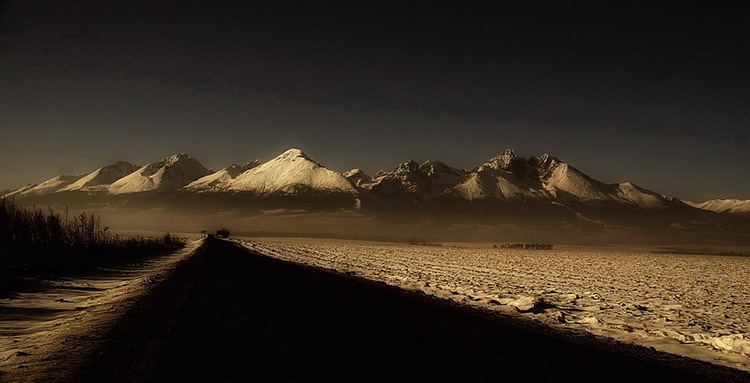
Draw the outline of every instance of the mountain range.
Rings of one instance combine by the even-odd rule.
[[[520,157],[511,148],[471,170],[460,169],[432,159],[421,164],[411,160],[399,164],[392,172],[380,171],[371,178],[358,168],[341,173],[331,170],[316,162],[299,149],[291,149],[266,162],[253,161],[243,165],[231,165],[218,171],[209,170],[196,159],[181,153],[143,166],[121,161],[97,169],[90,173],[75,175],[61,175],[37,184],[31,184],[2,194],[19,200],[42,196],[68,196],[106,198],[106,196],[197,195],[209,198],[219,195],[240,200],[244,198],[282,200],[286,197],[295,199],[335,197],[356,207],[375,209],[401,209],[477,203],[521,207],[548,206],[561,207],[618,208],[653,211],[671,208],[704,210],[724,214],[750,214],[750,200],[712,200],[700,203],[684,201],[652,191],[629,182],[609,184],[593,179],[575,167],[548,154],[530,158]]]

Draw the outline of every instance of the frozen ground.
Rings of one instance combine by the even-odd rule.
[[[66,372],[72,371],[96,342],[124,311],[145,292],[159,281],[180,261],[186,258],[201,242],[195,240],[184,249],[164,257],[129,265],[112,268],[101,268],[96,274],[83,278],[69,278],[39,282],[24,292],[0,299],[0,381],[27,382],[37,382],[63,379]]]
[[[741,257],[652,254],[647,252],[587,249],[583,248],[542,251],[495,249],[490,246],[457,247],[415,246],[354,241],[299,239],[254,239],[243,242],[246,247],[276,258],[347,273],[506,314],[537,320],[550,325],[576,329],[744,370],[750,370],[750,257]]]

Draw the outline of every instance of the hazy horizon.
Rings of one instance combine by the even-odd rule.
[[[281,151],[266,158],[249,158],[245,160],[224,163],[211,166],[206,163],[199,157],[191,153],[181,152],[177,152],[158,158],[142,161],[134,161],[127,159],[120,159],[107,163],[103,163],[91,168],[65,173],[52,173],[39,179],[25,182],[21,184],[0,186],[0,190],[14,190],[26,185],[39,183],[60,175],[74,175],[87,174],[97,169],[102,166],[108,165],[117,161],[126,161],[140,166],[159,161],[174,154],[178,154],[183,153],[199,160],[205,166],[213,171],[217,171],[233,164],[237,164],[241,165],[258,159],[262,163],[272,159],[283,152]],[[414,160],[421,164],[426,161],[431,160],[444,161],[440,158],[426,158],[422,159],[411,157],[399,162],[394,162],[390,167],[374,168],[370,169],[355,165],[344,169],[338,169],[332,168],[323,163],[320,164],[330,169],[341,173],[356,168],[360,169],[370,176],[374,176],[378,171],[383,170],[387,172],[391,171],[398,165],[410,160]],[[600,176],[596,176],[590,173],[587,173],[594,178],[607,183],[633,182],[642,187],[658,192],[661,191],[653,189],[646,185],[640,184],[631,180],[622,180],[612,179],[605,172]],[[724,198],[729,199],[744,199],[748,197],[743,195],[737,196],[716,196],[700,199],[692,199],[683,197],[679,194],[675,195],[667,195],[685,200],[698,202],[709,199],[720,199]],[[446,165],[464,169],[469,171],[481,165],[493,157],[502,154],[503,150],[470,166],[457,166],[451,162]],[[527,158],[536,157],[546,153],[559,158],[560,157],[548,152],[529,155],[519,152],[512,148],[505,149],[513,149],[519,156]],[[316,156],[310,154],[302,148],[298,148],[303,150],[306,154],[310,155],[313,160],[320,162]],[[559,159],[567,163],[564,157]],[[586,173],[587,169],[580,169]]]

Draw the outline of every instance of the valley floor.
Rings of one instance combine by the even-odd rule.
[[[409,246],[401,244],[338,240],[268,238],[246,241],[247,248],[281,259],[359,276],[477,308],[564,329],[579,330],[739,369],[750,371],[750,257],[655,254],[635,249],[562,248],[549,251],[537,251],[493,248],[490,244],[457,244],[442,246]]]
[[[313,264],[312,259],[334,259],[330,249],[339,249],[336,258],[340,264],[354,249],[324,242],[234,242],[210,238],[196,243],[192,254],[176,254],[168,268],[150,268],[165,273],[151,288],[133,288],[148,282],[137,278],[118,287],[114,281],[108,296],[134,295],[140,298],[127,304],[87,304],[85,296],[74,305],[87,314],[78,319],[48,326],[38,335],[54,340],[47,351],[29,342],[32,329],[9,329],[12,313],[0,308],[0,323],[9,342],[0,348],[5,354],[0,381],[60,381],[64,382],[267,381],[506,381],[562,382],[629,381],[734,382],[747,381],[750,375],[742,371],[575,332],[562,331],[511,315],[499,315],[352,275],[383,266],[374,258],[381,247],[394,260],[404,247],[366,244],[358,245],[374,255],[350,265],[353,269],[339,273],[276,259],[282,257]],[[99,326],[84,326],[112,309],[117,312],[107,326],[102,318]],[[414,258],[408,268],[424,268],[425,275],[432,273]],[[462,276],[461,267],[452,268],[452,275]],[[43,300],[25,302],[29,305],[43,305]]]

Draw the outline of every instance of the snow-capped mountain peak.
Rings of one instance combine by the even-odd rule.
[[[421,205],[433,199],[438,206],[442,200],[436,197],[469,200],[494,200],[504,203],[525,205],[529,203],[601,206],[627,206],[632,208],[657,209],[684,204],[679,200],[659,194],[629,182],[609,184],[593,179],[568,163],[546,153],[538,157],[521,157],[510,148],[469,172],[451,167],[440,161],[428,160],[421,165],[412,159],[402,163],[389,172],[380,171],[372,178],[356,168],[342,174],[328,169],[311,159],[300,149],[292,148],[261,164],[257,160],[244,165],[231,165],[217,172],[211,172],[188,154],[177,154],[141,167],[122,161],[98,169],[88,174],[73,176],[58,176],[38,184],[33,184],[8,192],[4,196],[21,198],[64,192],[75,192],[121,194],[150,191],[219,192],[248,192],[259,196],[273,194],[300,196],[315,196],[347,194],[367,203],[373,202],[382,206]],[[750,212],[750,201],[734,200],[712,200],[701,203],[689,203],[693,207],[720,212]]]
[[[483,166],[495,169],[505,169],[509,168],[512,164],[521,158],[516,154],[514,150],[509,148],[504,151],[506,152],[494,157],[484,164]]]
[[[343,175],[348,178],[350,177],[357,176],[367,176],[365,172],[362,170],[358,168],[355,168],[351,169],[342,173],[342,175]]]
[[[412,159],[400,164],[394,169],[393,173],[400,174],[405,174],[412,173],[418,171],[420,166],[417,162]]]
[[[38,184],[30,184],[4,195],[3,197],[28,196],[35,195],[45,195],[57,192],[80,179],[86,175],[84,174],[77,175],[61,175],[57,176]]]
[[[121,178],[137,170],[140,167],[124,161],[118,161],[112,164],[102,167],[88,174],[67,186],[59,190],[60,192],[67,191],[77,191],[77,190],[90,192],[97,191],[105,191],[109,185]]]
[[[355,193],[354,187],[342,174],[328,169],[311,159],[301,149],[290,149],[269,161],[240,174],[237,178],[228,183],[227,190],[236,191],[253,192],[259,194],[297,194],[309,191],[322,192],[320,191]]]
[[[538,166],[543,167],[547,167],[552,166],[561,162],[559,159],[547,153],[545,153],[538,157],[537,158]]]
[[[310,160],[310,158],[300,149],[295,148],[291,148],[279,155],[275,158],[270,161],[276,161],[293,160],[297,158],[301,158],[303,159]]]
[[[470,200],[479,200],[496,199],[510,202],[517,201],[521,202],[536,201],[540,202],[559,201],[567,203],[602,204],[609,204],[636,207],[648,209],[662,208],[674,204],[673,200],[631,183],[607,184],[591,178],[576,168],[548,154],[527,159],[519,156],[510,149],[493,158],[472,172],[465,181],[447,190],[447,195]]]
[[[365,172],[358,168],[355,168],[350,170],[343,173],[343,176],[349,180],[353,184],[358,187],[362,187],[363,185],[372,181],[372,178],[365,173]]]
[[[197,159],[193,158],[186,154],[176,154],[159,161],[144,166],[111,184],[108,189],[110,194],[121,194],[136,193],[150,191],[172,191],[180,188],[201,177],[211,173],[211,171],[204,167]]]
[[[437,174],[442,172],[457,173],[455,172],[461,173],[465,173],[465,171],[459,169],[453,168],[444,163],[440,161],[432,160],[427,160],[420,166],[420,170],[428,175],[432,175]]]
[[[699,203],[689,201],[682,201],[693,207],[705,210],[713,211],[719,213],[750,214],[750,200],[732,199],[714,199]]]
[[[260,164],[258,160],[254,160],[244,165],[233,164],[216,172],[200,178],[190,183],[184,188],[185,190],[201,192],[214,191],[220,191],[227,190],[230,182],[236,178],[241,174],[251,169],[256,167]]]
[[[368,184],[363,184],[364,188],[369,189],[369,195],[373,200],[382,201],[396,200],[397,204],[410,203],[420,204],[440,194],[448,188],[459,182],[465,175],[465,170],[453,168],[439,161],[429,160],[420,165],[413,159],[400,164],[391,172],[381,172]]]

